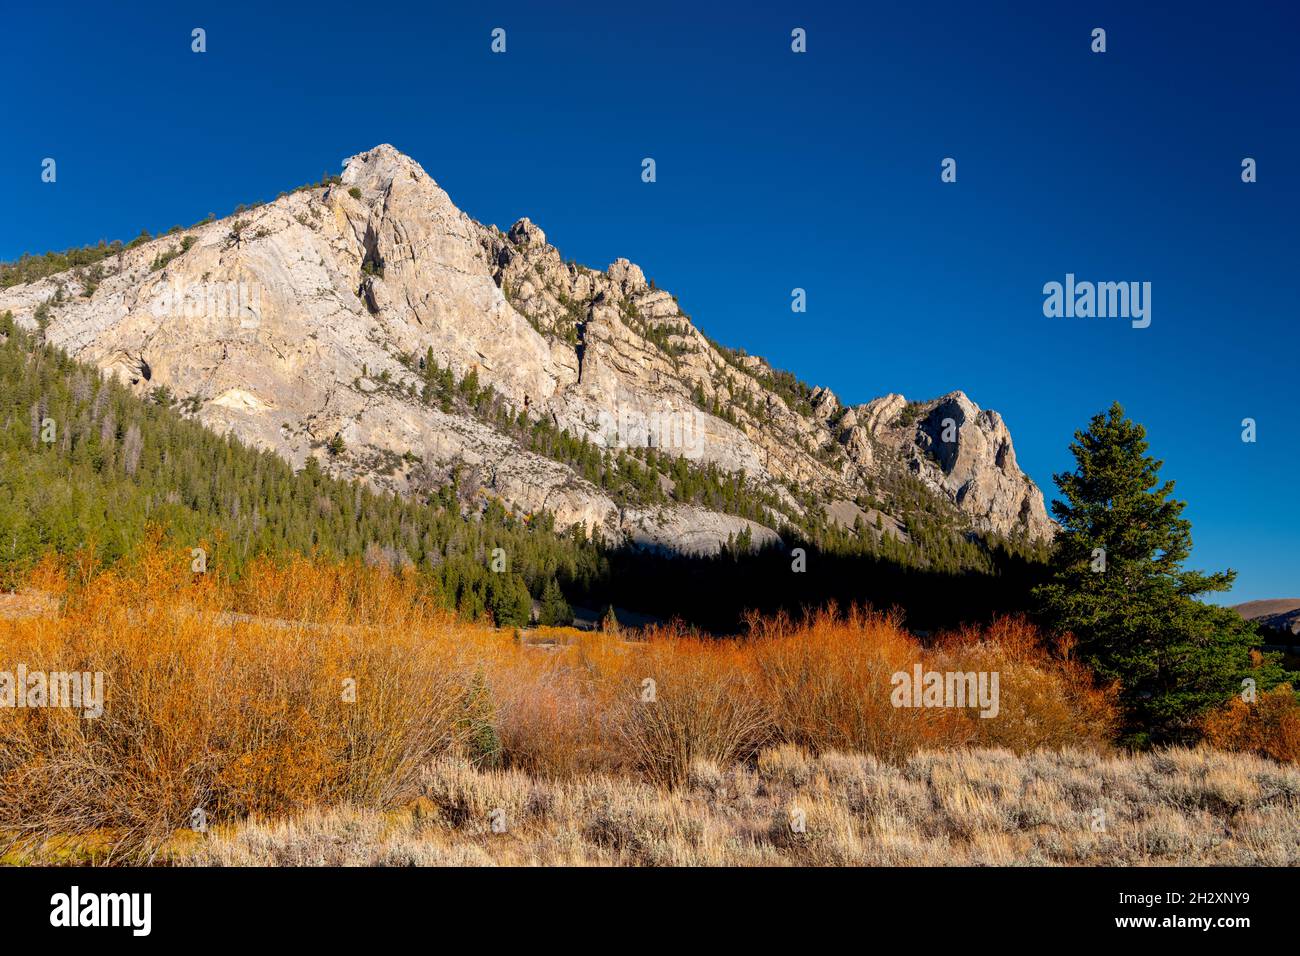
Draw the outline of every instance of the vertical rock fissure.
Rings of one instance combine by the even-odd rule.
[[[586,333],[587,321],[584,317],[584,319],[575,323],[575,329],[577,337],[577,343],[575,347],[575,351],[578,365],[578,384],[581,384],[583,379],[584,363],[586,348]]]

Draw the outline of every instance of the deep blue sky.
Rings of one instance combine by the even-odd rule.
[[[855,403],[892,391],[923,399],[959,388],[1008,419],[1021,464],[1051,498],[1072,432],[1116,398],[1144,425],[1194,524],[1195,566],[1241,572],[1231,600],[1300,595],[1298,361],[1300,13],[1289,3],[1199,9],[1191,4],[1080,3],[827,5],[797,4],[416,4],[155,3],[16,5],[6,13],[0,116],[0,259],[189,223],[337,171],[343,158],[385,141],[414,156],[473,218],[505,226],[527,214],[567,256],[601,269],[619,255],[640,263],[714,339],[758,353]],[[1041,287],[1069,271],[1083,279],[1152,281],[1152,327],[1137,331],[1122,320],[1044,318]],[[1090,53],[1090,30],[1107,28],[1108,53]],[[1240,182],[1242,157],[1258,160],[1259,182]],[[958,183],[940,183],[942,158],[958,160]],[[40,183],[42,158],[58,160],[57,184]],[[790,52],[790,30],[808,30],[808,53]],[[207,29],[208,53],[191,53],[191,28]],[[489,32],[506,28],[508,53],[492,55]],[[794,286],[808,290],[807,314],[789,311]],[[1259,442],[1242,443],[1240,421],[1258,419]],[[656,158],[658,182],[641,183],[640,161]]]

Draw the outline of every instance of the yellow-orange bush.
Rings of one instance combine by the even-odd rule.
[[[959,711],[969,726],[973,725],[969,743],[983,747],[1004,747],[1021,754],[1039,748],[1057,749],[1066,746],[1105,747],[1114,737],[1120,719],[1117,704],[1118,687],[1097,687],[1091,671],[1072,657],[1073,642],[1068,638],[1049,648],[1039,632],[1021,617],[1002,617],[981,629],[969,628],[938,638],[934,670],[977,670],[1000,672],[1000,713],[998,719],[984,719],[974,710]]]
[[[1223,708],[1208,715],[1203,726],[1206,741],[1221,749],[1264,754],[1283,761],[1300,761],[1300,703],[1290,684],[1282,684],[1260,694],[1256,703],[1249,704],[1237,697]]]
[[[769,736],[773,714],[760,693],[758,675],[750,649],[734,641],[712,641],[671,631],[652,635],[629,666],[622,667],[614,677],[614,705],[610,713],[613,730],[631,765],[655,782],[671,787],[682,783],[695,758],[724,764],[753,755]]]
[[[311,805],[392,806],[416,795],[418,769],[442,753],[488,757],[539,776],[564,777],[595,770],[636,773],[666,786],[679,785],[697,758],[721,764],[752,759],[765,746],[789,742],[815,752],[858,751],[897,761],[919,749],[978,745],[1016,749],[1107,744],[1116,717],[1111,691],[1093,688],[1090,675],[1063,651],[1046,651],[1032,628],[1018,619],[948,635],[924,647],[887,614],[829,609],[803,620],[754,619],[745,637],[712,640],[671,626],[628,635],[563,633],[564,640],[539,647],[511,632],[459,622],[439,608],[413,572],[298,559],[254,561],[237,582],[190,570],[190,552],[166,549],[155,536],[132,559],[104,572],[81,560],[42,563],[28,581],[55,611],[0,619],[0,670],[103,671],[106,682],[106,711],[95,720],[64,709],[0,710],[0,834],[28,840],[107,829],[122,852],[145,856],[201,808],[213,824],[249,816],[273,816]],[[999,718],[982,720],[973,709],[897,708],[891,704],[891,676],[919,662],[928,670],[998,670],[1001,681]]]
[[[952,710],[894,708],[891,702],[891,676],[898,671],[909,671],[921,657],[919,647],[893,616],[850,609],[844,617],[828,608],[795,625],[782,616],[770,620],[750,619],[750,633],[763,697],[770,712],[777,716],[773,730],[782,741],[798,744],[816,752],[831,750],[856,751],[897,758],[922,746],[965,738],[964,723]]]
[[[20,837],[108,830],[123,834],[123,850],[144,852],[202,810],[211,821],[341,800],[379,806],[411,796],[418,768],[464,736],[465,661],[449,617],[420,601],[407,580],[350,566],[260,563],[251,568],[248,580],[265,580],[268,590],[252,608],[271,613],[304,612],[307,622],[229,612],[250,597],[247,586],[233,587],[216,575],[191,575],[188,554],[164,550],[154,541],[128,566],[89,576],[63,594],[59,614],[0,622],[0,670],[103,672],[106,703],[102,717],[86,720],[79,711],[52,708],[0,711],[0,830]],[[35,582],[58,590],[57,577],[46,565]]]
[[[781,739],[820,752],[831,750],[857,751],[895,760],[923,747],[1002,746],[1021,752],[1042,746],[1058,747],[1066,743],[1103,746],[1111,740],[1117,716],[1113,690],[1094,688],[1090,673],[1063,653],[1049,654],[1036,631],[1022,619],[1002,618],[983,630],[968,629],[938,638],[932,647],[922,647],[893,616],[854,608],[842,615],[828,608],[795,625],[782,618],[750,621],[754,653],[761,676],[761,691],[774,717],[773,728]],[[911,671],[918,662],[925,671],[999,672],[999,712],[996,718],[981,718],[977,708],[896,708],[891,700],[892,674]]]
[[[616,766],[618,756],[611,748],[602,715],[606,696],[594,673],[580,664],[581,648],[580,644],[554,650],[532,647],[496,647],[490,655],[486,669],[488,684],[495,706],[495,725],[504,758],[514,767],[538,775],[559,777]]]
[[[942,637],[930,648],[922,647],[893,616],[852,609],[842,614],[828,608],[796,623],[782,616],[752,619],[746,638],[718,640],[693,636],[676,627],[651,628],[636,643],[596,634],[567,647],[496,658],[492,686],[501,706],[499,727],[507,760],[532,772],[557,773],[579,769],[636,769],[660,783],[680,783],[694,757],[724,762],[748,757],[769,743],[790,742],[815,751],[857,751],[897,760],[925,747],[998,746],[1022,752],[1039,747],[1109,745],[1117,720],[1113,688],[1096,688],[1087,669],[1069,659],[1068,648],[1045,650],[1036,631],[1021,619],[1001,619],[982,631],[970,629]],[[920,662],[925,670],[999,672],[999,716],[982,719],[974,708],[896,708],[891,701],[892,676]]]

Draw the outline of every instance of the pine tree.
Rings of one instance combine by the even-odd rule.
[[[1232,611],[1195,600],[1199,594],[1229,590],[1236,574],[1232,570],[1211,574],[1181,570],[1191,551],[1191,523],[1180,516],[1186,504],[1171,497],[1175,483],[1158,478],[1163,463],[1149,456],[1144,427],[1126,418],[1118,402],[1075,435],[1071,448],[1077,469],[1053,476],[1065,500],[1053,502],[1052,509],[1062,529],[1057,538],[1048,581],[1034,590],[1047,624],[1061,632],[1073,632],[1080,656],[1105,681],[1119,681],[1130,740],[1136,744],[1189,738],[1198,716],[1241,691],[1243,678],[1254,677],[1263,689],[1281,679],[1281,671],[1272,663],[1251,671],[1251,647],[1258,642],[1253,628]]]
[[[524,580],[518,573],[490,573],[487,582],[486,605],[492,615],[494,623],[499,627],[527,626],[531,622],[532,601]]]
[[[557,581],[553,578],[548,578],[543,588],[539,618],[539,623],[548,626],[556,626],[567,625],[572,621],[573,613]]]

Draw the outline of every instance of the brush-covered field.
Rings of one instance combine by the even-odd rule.
[[[591,774],[552,780],[508,770],[484,771],[455,758],[438,758],[420,777],[420,797],[407,807],[389,812],[350,806],[315,809],[264,822],[243,822],[204,839],[191,834],[169,846],[167,858],[181,864],[254,865],[875,865],[1300,865],[1300,770],[1257,757],[1202,749],[1177,749],[1135,757],[1106,756],[1075,749],[1017,754],[1005,749],[921,751],[894,765],[869,755],[828,752],[815,757],[793,744],[763,750],[751,764],[694,760],[684,785],[669,791],[626,776]]]
[[[41,563],[0,611],[0,670],[103,673],[103,714],[56,707],[0,708],[0,851],[7,862],[354,864],[1300,864],[1300,723],[1289,691],[1213,714],[1203,746],[1134,754],[1115,748],[1116,694],[1022,620],[1008,619],[919,642],[889,615],[831,608],[802,620],[753,619],[745,635],[715,640],[670,627],[641,632],[519,631],[463,623],[437,605],[414,574],[299,558],[255,561],[237,580],[191,571],[190,554],[154,541],[108,570],[75,558]],[[926,671],[998,673],[1001,691],[995,717],[975,707],[895,707],[891,677],[921,664]]]

